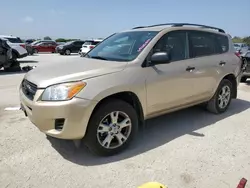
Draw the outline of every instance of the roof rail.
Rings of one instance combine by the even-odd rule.
[[[166,23],[164,24],[159,24],[147,26],[143,26],[132,28],[134,29],[145,28],[152,27],[170,25],[173,27],[177,27],[188,26],[196,26],[204,28],[217,30],[219,32],[224,33],[226,32],[222,29],[216,27],[204,25],[199,24],[183,23]]]

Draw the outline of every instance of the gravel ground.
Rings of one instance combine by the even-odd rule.
[[[92,155],[83,147],[79,149],[74,148],[72,142],[54,139],[45,136],[25,117],[21,111],[4,111],[5,107],[19,106],[18,93],[18,87],[24,74],[6,74],[0,71],[0,187],[45,187],[50,188],[59,187],[110,188],[134,188],[148,181],[157,181],[166,185],[170,188],[209,188],[213,187],[220,188],[235,188],[242,177],[250,180],[250,123],[248,118],[250,114],[250,84],[240,84],[238,99],[233,101],[228,111],[221,115],[212,115],[196,107],[187,109],[147,121],[145,129],[138,136],[138,141],[124,152],[116,156],[105,158],[96,157]],[[53,63],[80,58],[76,55],[68,56],[60,56],[56,54],[40,54],[22,59],[22,65],[30,65],[43,66],[49,63]],[[246,187],[250,188],[250,182]]]

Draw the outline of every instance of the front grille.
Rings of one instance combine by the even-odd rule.
[[[37,90],[37,86],[34,84],[30,82],[25,79],[24,79],[21,84],[22,91],[26,97],[30,99],[31,100],[35,99],[34,98],[34,94],[35,95]]]

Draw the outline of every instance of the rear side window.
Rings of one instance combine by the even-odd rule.
[[[81,41],[75,41],[74,44],[76,46],[80,46],[84,43]]]
[[[228,37],[223,35],[206,32],[198,31],[192,31],[190,32],[189,33],[189,40],[190,54],[190,58],[200,57],[205,56],[219,54],[227,52],[229,49],[229,44]]]
[[[215,35],[218,47],[218,49],[217,47],[218,53],[224,53],[228,51],[229,49],[229,44],[228,37],[223,35],[219,35],[213,34]]]
[[[189,34],[189,40],[190,54],[190,58],[200,57],[205,56],[216,54],[216,44],[215,40],[214,35],[211,34],[206,32],[194,31],[190,31]]]
[[[14,43],[23,43],[23,42],[20,38],[16,37],[18,38],[6,38],[9,42]]]

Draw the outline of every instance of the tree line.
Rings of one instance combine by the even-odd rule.
[[[245,43],[249,45],[250,45],[250,36],[244,37],[243,38],[241,37],[236,36],[232,38],[233,42],[236,43]]]

